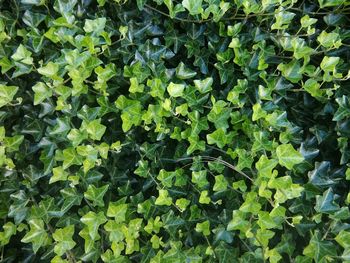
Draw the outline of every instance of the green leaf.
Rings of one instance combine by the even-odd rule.
[[[202,80],[194,80],[194,84],[196,89],[202,94],[204,94],[210,92],[212,89],[213,79],[212,77],[208,77]]]
[[[131,129],[133,125],[137,126],[140,124],[142,115],[141,112],[142,107],[140,101],[127,99],[124,95],[120,95],[122,96],[119,96],[115,103],[116,107],[121,110],[122,110],[121,118],[123,123],[122,126],[123,131],[126,132]]]
[[[91,33],[97,36],[98,36],[101,34],[105,27],[106,23],[106,19],[105,17],[101,17],[93,20],[87,19],[85,20],[85,24],[83,28],[86,33]]]
[[[196,232],[203,233],[204,236],[206,236],[210,235],[210,222],[207,220],[201,223],[197,223],[196,225],[196,229],[195,227]]]
[[[109,187],[109,185],[105,185],[101,187],[96,187],[93,185],[89,185],[87,190],[84,194],[84,197],[89,200],[93,202],[92,205],[95,206],[104,207],[105,205],[103,199],[103,198],[107,191]]]
[[[322,69],[326,72],[331,72],[335,71],[336,67],[336,66],[339,62],[340,58],[338,57],[332,57],[324,56],[322,60],[320,65],[321,69]]]
[[[183,84],[176,84],[172,82],[169,82],[171,83],[167,86],[167,90],[170,96],[173,97],[181,97],[183,94],[184,88],[185,90],[185,85]]]
[[[276,154],[278,158],[279,164],[285,167],[290,170],[294,167],[294,165],[298,164],[302,162],[303,162],[304,158],[299,152],[295,150],[291,144],[281,144],[283,145],[279,145],[276,149]]]
[[[22,238],[21,242],[28,243],[32,243],[32,245],[34,253],[35,253],[42,247],[48,244],[50,240],[48,235],[45,229],[44,222],[40,219],[33,219],[29,221],[30,229],[30,231]]]
[[[180,62],[180,63],[176,69],[176,76],[180,79],[188,79],[193,78],[197,74],[196,72],[191,70],[187,68],[183,62]]]
[[[166,206],[170,206],[172,203],[172,198],[168,196],[168,191],[164,189],[160,189],[162,190],[159,190],[159,195],[155,202],[156,205],[163,206],[163,205]]]
[[[225,133],[224,129],[221,128],[216,130],[213,133],[207,134],[207,140],[208,144],[213,145],[211,144],[216,144],[219,148],[223,148],[226,145],[229,138],[227,134]]]
[[[207,177],[207,172],[206,170],[202,170],[200,171],[193,171],[192,173],[192,177],[191,182],[197,185],[200,189],[203,188],[208,185],[209,182],[208,181],[206,175]]]
[[[63,166],[62,166],[64,170],[65,170],[71,166],[74,165],[81,165],[82,163],[82,157],[78,155],[75,149],[76,148],[71,147],[64,150],[63,151]]]
[[[49,78],[53,78],[57,74],[59,69],[59,65],[52,62],[49,62],[48,64],[44,66],[37,69],[39,74],[40,74]]]
[[[97,238],[98,234],[99,226],[107,222],[107,220],[103,212],[100,212],[96,213],[91,211],[86,214],[80,219],[83,224],[87,225],[88,233],[88,234],[92,240],[95,240]]]
[[[226,179],[223,175],[217,175],[219,176],[215,176],[215,183],[213,187],[213,191],[216,192],[223,191],[227,190],[228,184],[227,180]]]
[[[298,81],[302,79],[302,69],[300,66],[299,62],[297,60],[293,60],[286,64],[279,64],[277,68],[279,70],[282,72],[283,77],[285,77],[285,78],[293,83],[297,83]]]
[[[199,199],[199,203],[204,204],[209,204],[211,200],[209,196],[208,195],[208,191],[206,190],[202,191],[201,191]]]
[[[110,202],[108,207],[107,214],[108,217],[114,217],[115,221],[115,222],[120,223],[125,221],[128,204],[121,204]]]
[[[341,230],[335,238],[335,239],[339,245],[340,244],[344,249],[348,249],[350,246],[350,232],[343,230]]]
[[[326,48],[331,48],[329,47],[335,46],[339,47],[341,44],[341,42],[340,37],[338,33],[330,32],[332,33],[327,33],[326,31],[322,31],[320,35],[317,38],[317,40],[320,44],[321,45]]]
[[[59,166],[52,169],[53,175],[50,179],[49,182],[49,184],[51,184],[58,181],[66,181],[69,174],[69,173],[64,170],[63,167]]]
[[[18,87],[14,86],[8,86],[1,84],[0,85],[0,108],[8,104],[10,104],[16,94],[18,90]]]
[[[278,163],[278,161],[274,159],[269,159],[265,156],[267,155],[262,155],[258,161],[255,165],[255,166],[258,171],[258,175],[262,177],[269,178],[273,177],[272,176],[272,171],[276,166]]]
[[[20,44],[13,55],[10,57],[14,60],[18,62],[20,62],[28,65],[32,65],[33,63],[33,59],[31,56],[32,53],[27,49],[24,45]]]
[[[322,196],[318,195],[316,196],[316,200],[315,211],[317,211],[319,213],[334,213],[334,212],[339,210],[340,209],[338,204],[334,201],[335,197],[332,188],[327,188],[329,189],[325,191]]]
[[[74,225],[70,225],[60,229],[56,229],[56,230],[53,234],[53,239],[57,242],[54,248],[54,252],[59,256],[61,256],[69,250],[73,249],[75,247],[76,243],[72,238],[74,234]]]
[[[18,151],[18,150],[24,139],[24,136],[22,135],[16,135],[12,137],[5,137],[4,140],[4,144],[6,148],[6,152],[14,152]]]
[[[53,94],[52,89],[48,87],[45,83],[41,82],[37,82],[32,88],[35,94],[34,95],[34,105],[37,105],[41,103],[48,98],[50,98]]]
[[[195,15],[200,14],[203,12],[202,4],[202,0],[183,0],[182,3],[183,7],[184,7],[188,10],[191,15]]]
[[[106,130],[106,126],[102,125],[101,123],[101,119],[97,119],[90,122],[89,123],[86,128],[86,130],[92,140],[101,140],[102,136],[103,136]]]
[[[258,196],[257,195],[255,192],[250,192],[246,195],[244,203],[240,206],[239,210],[245,213],[249,213],[256,214],[260,211],[261,207],[261,204],[258,202],[257,201]]]
[[[350,104],[349,100],[347,96],[343,95],[342,97],[336,98],[336,102],[337,102],[339,106],[333,117],[332,121],[339,121],[350,116]]]
[[[312,236],[310,241],[307,247],[304,248],[303,253],[306,256],[315,260],[315,262],[325,262],[330,261],[327,259],[333,258],[331,257],[336,256],[336,250],[334,244],[330,241],[326,241],[321,239],[320,234],[317,230]]]

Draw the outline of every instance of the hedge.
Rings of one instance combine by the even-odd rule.
[[[350,147],[350,0],[344,0],[40,0],[0,0],[0,262],[109,262],[174,263],[295,262],[350,262]]]

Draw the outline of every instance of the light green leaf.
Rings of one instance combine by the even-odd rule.
[[[120,95],[122,96],[119,96],[115,103],[116,107],[121,110],[122,110],[121,118],[123,123],[122,126],[123,131],[126,132],[131,129],[133,125],[137,126],[140,124],[142,116],[141,110],[142,108],[140,101],[127,99],[124,95]]]
[[[206,170],[203,170],[199,171],[193,171],[192,173],[192,177],[191,182],[197,185],[200,189],[203,188],[209,184],[209,183],[206,177],[207,176],[207,172]]]
[[[223,175],[217,175],[219,176],[215,176],[215,183],[213,187],[213,191],[216,192],[223,191],[227,190],[228,184],[227,180],[226,179]]]
[[[200,14],[203,12],[202,4],[202,0],[183,0],[182,3],[183,7],[184,7],[188,10],[191,15],[195,15]]]
[[[101,140],[102,136],[103,136],[106,130],[106,126],[102,125],[101,123],[101,119],[97,119],[90,122],[89,123],[86,128],[86,130],[92,140]]]
[[[208,191],[206,190],[203,191],[202,190],[199,198],[199,203],[204,204],[209,204],[211,200],[209,196],[208,195]]]
[[[53,239],[57,242],[54,248],[54,252],[59,256],[61,256],[69,250],[73,249],[75,247],[76,243],[72,238],[74,234],[74,225],[70,225],[60,229],[56,229],[56,230],[53,234]]]
[[[202,94],[204,94],[212,90],[213,79],[212,77],[208,77],[202,80],[194,80],[195,88]]]
[[[38,73],[45,76],[50,78],[54,77],[58,73],[59,67],[59,65],[52,62],[49,62],[48,64],[42,67],[38,68]]]
[[[168,196],[168,191],[164,189],[160,189],[162,190],[159,190],[159,195],[155,202],[155,204],[161,206],[165,205],[166,206],[170,206],[172,203],[172,198]]]
[[[346,249],[350,248],[350,232],[343,230],[341,230],[335,238],[335,239],[339,245],[340,244],[344,249]]]
[[[302,162],[303,162],[304,158],[299,152],[295,150],[291,144],[281,144],[283,145],[279,145],[276,149],[276,154],[278,158],[279,163],[283,166],[290,170],[294,167],[293,166]]]
[[[62,166],[64,170],[65,170],[71,166],[74,165],[81,165],[83,160],[82,161],[82,157],[77,154],[76,150],[72,147],[68,148],[63,150],[63,155],[64,159],[63,162],[63,166]]]
[[[116,222],[118,223],[126,221],[125,220],[128,204],[121,204],[110,202],[109,205],[107,212],[107,216],[110,217],[114,217]]]
[[[14,86],[8,86],[1,84],[0,85],[0,108],[8,104],[12,101],[18,90],[18,87]]]
[[[197,73],[194,71],[187,68],[183,62],[180,62],[180,63],[176,69],[176,76],[180,79],[189,79],[194,77]]]
[[[196,225],[196,229],[195,227],[196,232],[203,233],[204,236],[209,236],[210,234],[210,222],[207,220],[201,223],[197,223]]]
[[[84,193],[84,197],[89,200],[93,202],[92,205],[95,206],[104,207],[105,204],[104,203],[103,198],[109,187],[109,185],[105,185],[99,188],[94,186],[95,185],[89,185],[87,191]]]
[[[255,166],[258,171],[258,175],[262,177],[269,178],[273,177],[272,176],[272,171],[276,166],[278,163],[278,161],[274,159],[268,159],[266,155],[262,155],[258,161],[255,165]]]
[[[21,242],[28,243],[32,243],[34,253],[35,253],[42,247],[48,244],[50,240],[48,235],[45,229],[45,226],[43,220],[39,219],[33,219],[29,221],[30,229],[30,231],[22,238]]]
[[[87,19],[85,20],[85,24],[83,28],[86,33],[92,33],[97,36],[98,36],[101,34],[105,27],[106,23],[106,19],[105,17],[101,17],[93,20]]]
[[[167,90],[170,96],[175,97],[181,97],[183,94],[184,88],[185,90],[185,85],[183,84],[176,84],[172,82],[168,85]]]
[[[34,105],[37,105],[41,103],[46,99],[51,97],[53,94],[52,89],[48,87],[45,83],[41,82],[37,82],[32,88],[35,94],[34,95]]]
[[[331,72],[335,70],[336,68],[336,66],[339,62],[340,58],[338,57],[332,57],[324,56],[322,61],[321,62],[320,67],[326,72]]]
[[[60,166],[58,167],[53,168],[52,173],[53,171],[53,176],[50,178],[49,183],[50,184],[51,184],[58,181],[66,181],[69,174],[69,173],[64,170],[63,167]]]
[[[97,239],[99,226],[107,222],[107,219],[102,211],[97,213],[91,211],[86,214],[80,219],[83,224],[87,225],[88,230],[88,234],[92,240],[93,240]]]
[[[15,52],[11,57],[14,60],[18,62],[20,62],[28,65],[32,65],[33,63],[33,59],[31,56],[32,53],[27,49],[24,45],[20,44]]]
[[[24,136],[22,135],[16,135],[12,137],[5,137],[4,140],[4,144],[6,148],[6,152],[14,152],[18,151],[18,150],[24,139]]]

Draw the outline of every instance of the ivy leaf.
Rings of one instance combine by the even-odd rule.
[[[217,175],[219,176],[215,176],[215,183],[213,187],[213,191],[217,192],[222,191],[223,191],[227,190],[228,184],[227,180],[226,179],[223,175]]]
[[[24,136],[22,135],[16,135],[12,137],[5,137],[4,140],[4,144],[6,148],[6,152],[13,152],[18,151],[18,150],[24,139]]]
[[[335,239],[338,243],[339,244],[345,249],[348,249],[350,246],[350,232],[343,230],[341,230],[335,238]]]
[[[85,20],[85,24],[83,28],[85,32],[94,34],[94,35],[98,36],[101,34],[105,27],[106,23],[106,18],[104,17],[100,17],[102,18],[93,19],[95,20],[87,19]]]
[[[1,84],[0,85],[0,108],[8,104],[12,101],[18,90],[18,87],[14,86],[8,86]]]
[[[13,55],[10,57],[14,60],[18,62],[20,62],[28,65],[32,65],[33,63],[33,59],[31,56],[32,53],[27,49],[24,45],[20,44]]]
[[[318,195],[317,197],[316,195],[316,201],[315,210],[320,213],[334,213],[334,212],[339,210],[340,209],[338,204],[334,201],[335,197],[332,188],[327,188],[329,189],[325,191],[322,196]]]
[[[211,200],[209,196],[208,195],[208,191],[206,190],[203,191],[202,190],[199,198],[199,203],[204,204],[209,204]]]
[[[172,203],[172,198],[168,196],[168,191],[164,189],[160,189],[162,190],[159,190],[159,195],[155,202],[155,204],[161,206],[165,205],[166,206],[170,206]]]
[[[176,76],[180,79],[188,79],[192,78],[197,74],[196,72],[191,70],[187,68],[183,62],[180,62],[180,63],[176,69]]]
[[[57,243],[54,248],[54,252],[59,256],[61,256],[69,250],[73,249],[75,247],[76,243],[72,238],[74,233],[74,225],[70,225],[60,229],[56,229],[56,230],[53,234],[53,238]]]
[[[48,244],[50,241],[49,237],[45,229],[44,222],[40,219],[33,219],[29,221],[30,229],[30,231],[22,238],[21,242],[28,243],[32,243],[34,253],[35,253],[42,247]]]
[[[184,88],[185,90],[185,85],[183,84],[176,84],[172,82],[168,85],[167,90],[168,92],[171,97],[181,97],[183,94]]]
[[[102,125],[101,123],[101,119],[97,119],[90,122],[89,123],[86,128],[86,130],[92,140],[101,140],[102,136],[103,136],[106,130],[106,126]]]
[[[210,235],[210,222],[207,220],[201,223],[197,223],[196,225],[196,229],[195,227],[196,232],[203,233],[204,236],[206,236]]]
[[[59,68],[59,65],[54,63],[50,61],[48,64],[42,67],[38,68],[38,73],[49,78],[54,78],[58,72]]]
[[[279,64],[277,68],[279,70],[283,73],[282,74],[285,78],[293,83],[297,83],[298,81],[302,79],[302,74],[301,67],[298,61],[297,60],[293,60],[286,64]]]
[[[203,12],[202,4],[202,0],[183,0],[182,3],[183,7],[184,7],[188,10],[191,15],[195,15],[200,14]]]
[[[212,77],[208,77],[202,80],[194,80],[195,88],[202,94],[204,94],[210,92],[212,89],[213,79]]]
[[[324,56],[322,60],[320,65],[321,69],[322,69],[326,72],[332,72],[334,71],[336,66],[339,62],[340,58],[338,57],[332,57]]]
[[[76,148],[71,147],[64,150],[63,151],[63,158],[64,158],[63,162],[63,166],[62,166],[64,170],[65,170],[71,166],[74,165],[81,165],[82,163],[82,157],[79,155],[77,153],[75,149]]]
[[[48,87],[45,83],[41,82],[39,82],[33,86],[32,89],[34,92],[34,105],[37,105],[41,103],[46,99],[51,97],[53,94],[52,89]]]
[[[107,220],[103,212],[100,212],[96,213],[91,211],[86,214],[80,219],[83,224],[87,225],[88,233],[88,234],[92,240],[96,240],[98,233],[99,226],[107,222]]]
[[[120,223],[125,221],[127,209],[127,204],[119,204],[110,202],[109,205],[107,212],[107,216],[110,217],[114,217],[116,223]]]
[[[53,176],[50,178],[49,183],[50,184],[51,184],[58,181],[66,181],[69,174],[69,173],[64,170],[63,167],[60,166],[58,167],[53,168],[52,173],[53,171]]]
[[[192,174],[192,180],[191,178],[192,183],[196,184],[200,189],[205,187],[209,183],[206,177],[207,175],[207,174],[206,170],[203,170],[199,171],[193,171]]]
[[[326,262],[328,258],[330,258],[336,255],[336,250],[334,244],[330,241],[326,241],[321,239],[320,234],[317,230],[312,236],[308,246],[303,250],[303,254],[310,258],[314,259],[316,263],[317,262]]]
[[[295,165],[300,163],[303,162],[304,158],[299,152],[295,150],[291,144],[281,144],[283,145],[279,145],[276,149],[276,154],[278,158],[279,163],[283,166],[284,166],[288,169],[291,170],[294,166]]]
[[[336,98],[336,102],[338,103],[339,107],[337,111],[335,113],[332,120],[335,121],[339,121],[350,116],[350,105],[349,100],[347,96],[343,95],[342,97]]]
[[[274,159],[269,159],[265,156],[267,155],[262,155],[258,161],[255,165],[257,170],[258,170],[258,175],[262,177],[269,178],[273,177],[272,176],[272,171],[276,166],[278,163],[278,161]]]
[[[123,131],[126,132],[131,129],[133,125],[137,126],[140,124],[142,115],[141,112],[142,107],[140,102],[136,100],[132,100],[128,99],[123,95],[122,95],[120,96],[119,96],[115,103],[116,107],[121,110],[122,110],[121,118],[123,123],[122,126]]]
[[[215,130],[213,133],[209,134],[207,134],[207,140],[208,144],[213,145],[211,144],[215,144],[221,149],[226,145],[229,138],[227,134],[225,132],[223,128],[222,128]]]
[[[96,187],[93,185],[89,185],[87,191],[84,193],[84,197],[93,202],[92,205],[95,206],[104,207],[105,204],[104,203],[103,198],[109,187],[109,185],[105,185],[101,187]]]

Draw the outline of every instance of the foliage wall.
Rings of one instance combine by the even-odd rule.
[[[350,110],[350,0],[176,0],[0,0],[0,262],[179,262],[223,262],[350,262],[349,162]]]

